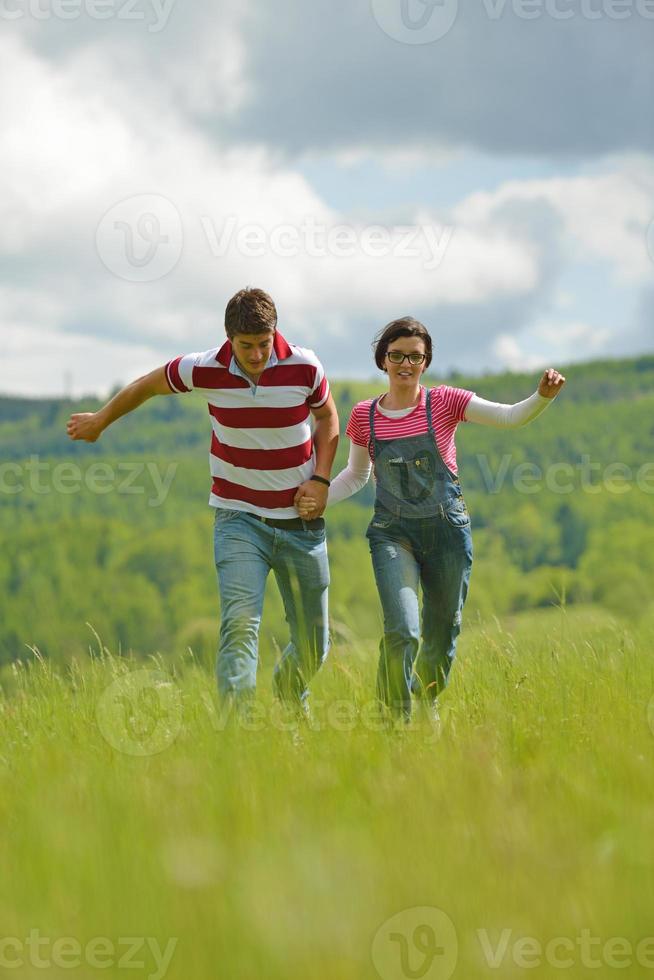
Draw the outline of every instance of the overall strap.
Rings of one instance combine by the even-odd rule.
[[[428,388],[426,392],[426,412],[428,428],[428,432],[435,437],[434,434],[431,406],[431,388]]]
[[[377,396],[371,403],[369,414],[369,426],[370,430],[369,441],[369,445],[373,444],[375,436],[374,427],[374,417],[377,404],[381,396]]]

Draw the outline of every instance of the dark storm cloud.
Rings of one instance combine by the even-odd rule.
[[[411,45],[394,40],[382,31],[365,0],[341,6],[321,0],[308,4],[301,0],[289,1],[260,10],[249,36],[248,73],[255,81],[255,97],[249,107],[233,118],[233,135],[275,143],[290,153],[363,144],[391,147],[457,144],[503,154],[572,155],[584,156],[636,149],[648,151],[654,147],[654,57],[654,22],[633,10],[629,20],[587,19],[576,2],[572,18],[558,21],[544,11],[539,19],[527,20],[517,16],[508,0],[500,19],[491,19],[483,2],[464,2],[448,35],[427,45]]]
[[[72,22],[51,19],[36,26],[27,18],[12,23],[41,54],[61,61],[91,45],[129,69],[136,93],[153,90],[168,107],[175,103],[188,120],[197,122],[219,142],[239,140],[269,144],[290,155],[363,146],[384,148],[460,146],[494,153],[585,158],[602,154],[654,150],[654,1],[645,0],[458,0],[441,0],[459,11],[450,30],[440,39],[424,44],[405,44],[384,33],[373,8],[406,2],[415,19],[427,9],[421,0],[354,0],[345,5],[319,0],[289,0],[239,11],[217,0],[196,8],[169,0],[165,20],[151,6],[156,0],[140,0],[143,21],[112,19],[100,22],[84,17]],[[249,84],[247,101],[237,111],[227,112],[224,86],[211,84],[237,44],[236,37],[243,39],[237,60]],[[180,79],[190,72],[197,81],[180,86]],[[148,27],[161,21],[165,25],[153,34]]]

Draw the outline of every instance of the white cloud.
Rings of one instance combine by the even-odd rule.
[[[538,320],[516,336],[504,334],[497,335],[493,343],[493,352],[502,367],[518,371],[550,367],[560,367],[564,364],[603,356],[611,338],[611,331],[606,327],[601,327],[587,322],[569,321]]]
[[[198,32],[193,48],[191,57],[171,57],[167,66],[167,81],[182,106],[192,115],[216,114],[227,117],[235,115],[252,97],[252,91],[247,74],[247,48],[245,40],[245,25],[250,14],[245,5],[230,5],[222,8],[220,16],[220,31],[210,30]]]
[[[504,368],[514,371],[525,371],[539,368],[543,366],[543,358],[539,355],[530,354],[523,349],[517,339],[513,336],[505,334],[499,334],[492,343],[492,352],[497,359],[499,368]]]
[[[20,302],[31,307],[27,319],[53,331],[66,324],[69,331],[96,328],[104,336],[113,317],[119,338],[131,323],[136,344],[186,349],[194,324],[204,323],[207,345],[220,335],[221,312],[227,297],[242,284],[257,282],[272,291],[287,322],[297,325],[300,340],[314,340],[325,328],[343,332],[348,317],[363,315],[385,316],[398,305],[483,302],[495,296],[532,289],[539,279],[536,254],[498,229],[455,229],[450,240],[436,214],[416,213],[417,232],[409,242],[405,231],[392,230],[384,248],[365,248],[370,231],[326,204],[303,177],[259,148],[218,149],[186,120],[170,113],[162,119],[147,107],[147,91],[132,106],[119,83],[97,86],[106,68],[86,51],[62,67],[44,61],[13,38],[0,42],[0,174],[5,193],[0,201],[1,248],[30,280]],[[93,248],[99,220],[115,203],[137,194],[156,194],[173,202],[182,219],[184,238],[180,261],[165,278],[150,283],[122,281],[106,268]],[[258,258],[235,246],[213,255],[202,219],[220,236],[230,218],[238,228],[254,224],[269,242]],[[289,256],[270,246],[270,237],[284,225],[299,234],[297,254]],[[353,253],[347,258],[337,246],[325,247],[326,234],[341,224],[354,239]],[[308,219],[321,231],[321,244],[314,256],[302,231]],[[22,95],[20,106],[6,94],[18,78]]]
[[[654,164],[645,158],[612,161],[611,172],[548,180],[508,181],[495,191],[471,194],[447,213],[418,207],[409,218],[417,233],[408,244],[404,232],[392,229],[384,254],[374,254],[364,245],[370,229],[322,199],[307,179],[265,147],[220,146],[197,125],[189,108],[215,100],[219,91],[227,116],[252,98],[238,35],[220,71],[214,70],[233,37],[228,25],[214,51],[209,35],[198,40],[196,65],[184,58],[169,73],[181,96],[174,107],[151,76],[138,85],[128,73],[115,70],[120,58],[98,43],[81,48],[65,62],[48,62],[15,37],[0,38],[0,249],[7,270],[0,274],[0,327],[12,357],[1,364],[0,390],[59,391],[61,375],[72,358],[76,376],[89,358],[88,383],[105,389],[119,377],[146,370],[173,354],[220,342],[222,313],[227,298],[244,284],[259,285],[274,294],[282,319],[298,342],[328,345],[348,336],[352,323],[384,322],[392,316],[419,309],[473,310],[479,320],[497,324],[501,304],[525,305],[547,287],[550,268],[565,250],[575,259],[606,262],[619,281],[640,281],[652,274],[643,232],[654,212]],[[118,201],[145,193],[172,201],[183,222],[180,259],[166,276],[153,282],[128,282],[111,273],[95,250],[96,229],[103,215]],[[573,334],[582,327],[553,321],[520,332],[503,323],[494,343],[490,327],[474,350],[459,342],[463,355],[471,358],[491,350],[508,366],[531,366],[537,350],[600,349],[588,345],[604,333]],[[219,237],[231,218],[238,228],[256,226],[265,239],[263,254],[256,257],[234,243],[216,255],[207,238],[207,222]],[[325,233],[342,224],[353,237],[354,253],[345,257],[334,245],[315,256],[302,230],[309,219]],[[284,225],[298,235],[297,255],[285,255],[269,243]],[[543,203],[559,220],[555,231],[541,226],[532,216]],[[424,158],[399,151],[388,166],[424,164]],[[128,44],[121,55],[128,65],[134,56]],[[19,365],[29,359],[27,374]]]
[[[15,39],[5,35],[0,41],[0,161],[2,183],[0,234],[6,247],[36,238],[47,222],[77,207],[119,173],[127,173],[131,134],[125,120],[109,107],[88,78],[77,77],[66,71],[57,71],[36,57]]]
[[[584,322],[545,322],[534,323],[530,331],[532,335],[557,353],[567,359],[587,358],[601,354],[611,336],[611,329]]]
[[[572,259],[599,259],[608,262],[617,279],[626,283],[642,281],[651,277],[652,265],[647,253],[646,230],[654,214],[654,161],[642,159],[639,169],[635,169],[632,161],[626,161],[622,173],[618,168],[621,162],[613,161],[614,171],[592,175],[544,180],[508,181],[492,192],[479,192],[471,195],[455,209],[455,220],[474,227],[492,225],[503,220],[503,214],[510,206],[520,202],[547,203],[559,217]]]
[[[353,144],[346,149],[318,152],[312,149],[305,155],[305,159],[312,161],[318,160],[322,161],[329,160],[346,170],[350,168],[372,163],[379,164],[385,173],[391,176],[403,175],[427,166],[440,167],[449,165],[466,155],[462,149],[444,145],[438,148],[431,146],[415,146],[399,147],[391,140],[386,147],[378,148],[373,152],[368,144]]]
[[[153,349],[141,344],[104,340],[93,336],[71,335],[56,333],[47,328],[35,326],[17,320],[9,324],[3,323],[2,393],[36,397],[70,394],[74,397],[96,393],[106,396],[116,382],[124,383],[153,369]]]

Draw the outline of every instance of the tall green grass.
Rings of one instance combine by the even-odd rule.
[[[638,941],[654,935],[654,737],[647,711],[654,687],[653,637],[594,609],[577,607],[465,626],[449,689],[443,698],[443,732],[418,723],[402,731],[381,730],[369,708],[374,688],[375,650],[367,643],[337,646],[313,686],[314,721],[298,727],[274,712],[269,682],[272,657],[262,658],[257,712],[246,725],[217,713],[212,676],[190,653],[172,667],[153,657],[140,661],[120,659],[96,643],[91,658],[56,669],[37,654],[4,670],[0,703],[1,937],[24,943],[0,948],[2,954],[23,964],[0,971],[14,977],[161,977],[149,946],[138,950],[135,969],[119,961],[128,951],[126,936],[176,943],[165,976],[173,980],[220,978],[352,980],[414,976],[443,978],[654,975],[635,958]],[[41,937],[75,939],[85,957],[90,942],[106,936],[104,970],[85,961],[76,967],[53,963],[52,946],[40,948],[50,967],[34,966],[25,939],[37,928]],[[563,937],[573,942],[573,967],[556,967],[544,951],[549,941]],[[421,954],[432,922],[443,953]],[[140,693],[125,676],[145,668],[151,681]],[[584,929],[592,939],[593,969],[581,947]],[[538,946],[514,947],[519,937],[532,937]],[[498,949],[495,968],[483,954]],[[402,934],[410,959],[401,961]],[[454,931],[442,931],[442,912]]]

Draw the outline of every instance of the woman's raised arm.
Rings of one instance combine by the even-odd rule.
[[[489,401],[474,395],[470,400],[465,411],[465,421],[498,427],[515,428],[526,425],[542,413],[561,390],[566,381],[565,377],[554,369],[547,369],[543,374],[539,382],[538,388],[531,396],[515,404],[506,404]]]

